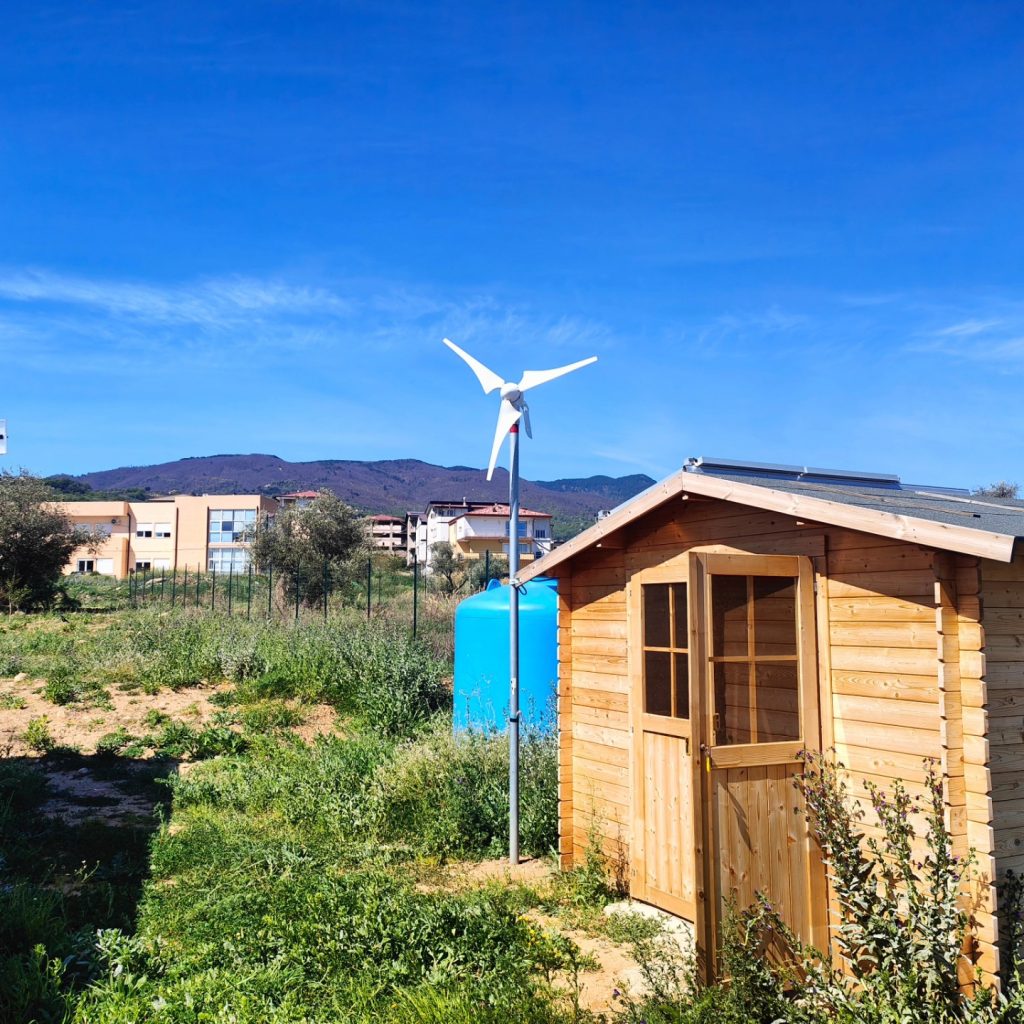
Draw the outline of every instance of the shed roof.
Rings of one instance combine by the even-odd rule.
[[[793,467],[750,467],[718,461],[690,459],[685,467],[618,507],[586,531],[520,570],[521,581],[546,573],[662,504],[689,494],[705,496],[927,546],[1007,562],[1012,560],[1015,540],[1024,537],[1024,501],[974,496],[963,490],[901,484],[897,476],[867,475]]]

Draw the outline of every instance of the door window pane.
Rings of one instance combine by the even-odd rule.
[[[674,711],[675,717],[687,719],[690,717],[689,702],[689,687],[688,654],[673,654],[675,678],[674,699]]]
[[[673,612],[672,616],[673,634],[673,646],[678,649],[688,649],[689,629],[687,603],[687,584],[672,584],[672,590]]]
[[[802,735],[800,722],[797,593],[797,580],[790,576],[711,576],[711,616],[713,679],[712,734],[717,745],[799,741]]]
[[[644,657],[645,713],[659,715],[672,715],[671,661],[672,655],[666,652],[654,651],[646,651]]]
[[[751,714],[752,703],[751,698],[750,664],[746,662],[719,662],[714,665],[714,710],[713,727],[714,743],[720,745],[754,743]]]
[[[757,742],[775,742],[800,740],[801,735],[799,717],[797,664],[793,663],[762,663],[754,665],[756,708],[754,715],[756,722]]]
[[[644,608],[644,646],[669,648],[670,644],[670,622],[669,585],[658,584],[643,586]]]
[[[768,655],[784,655],[795,656],[797,652],[796,582],[793,578],[759,576],[752,579],[754,612],[755,656]]]
[[[745,657],[749,655],[748,644],[748,605],[747,578],[740,576],[713,576],[711,588],[712,600],[712,613],[713,653],[714,657],[733,656]]]

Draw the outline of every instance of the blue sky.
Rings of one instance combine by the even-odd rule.
[[[524,472],[528,477],[671,472],[688,455],[702,454],[900,472],[906,480],[975,485],[1006,477],[1024,482],[1024,9],[1017,3],[265,3],[46,2],[3,5],[0,29],[0,413],[11,421],[11,465],[70,472],[226,452],[268,451],[289,459],[415,457],[446,464],[485,464],[497,405],[439,342],[446,335],[507,376],[598,354],[599,364],[535,392]]]

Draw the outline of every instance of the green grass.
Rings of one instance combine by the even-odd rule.
[[[522,917],[533,899],[526,889],[424,892],[416,883],[425,864],[502,852],[507,828],[507,744],[502,737],[452,733],[445,642],[414,642],[398,622],[353,619],[280,624],[174,612],[131,611],[107,618],[39,618],[0,627],[0,657],[17,658],[30,674],[46,679],[50,700],[85,703],[110,686],[145,691],[227,680],[214,721],[202,728],[150,710],[142,737],[119,728],[103,736],[91,760],[51,750],[45,717],[29,724],[38,751],[64,765],[86,763],[92,776],[155,779],[163,772],[173,804],[171,819],[119,828],[94,824],[62,825],[36,813],[47,790],[36,765],[0,777],[0,807],[7,816],[0,873],[0,917],[10,923],[0,953],[0,1019],[104,1022],[253,1021],[551,1021],[570,1020],[546,981],[553,970],[579,960],[573,946]],[[541,855],[555,846],[556,750],[552,737],[528,736],[523,745],[523,849]],[[346,722],[345,733],[304,744],[290,734],[312,702],[331,703]],[[185,776],[169,771],[175,759],[203,760]],[[155,760],[131,760],[149,750]]]

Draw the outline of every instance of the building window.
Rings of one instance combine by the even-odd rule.
[[[237,543],[243,541],[247,533],[254,525],[256,521],[256,510],[252,509],[242,510],[232,510],[211,510],[209,514],[209,542],[214,544],[223,543]]]
[[[94,563],[94,559],[77,559],[77,573],[91,573],[95,571]]]
[[[533,545],[529,542],[520,542],[519,547],[519,552],[522,554],[529,555],[533,553]],[[502,543],[502,552],[507,555],[510,551],[510,544],[506,543]]]
[[[527,536],[528,523],[521,521],[518,524],[518,536],[521,538]],[[509,522],[506,521],[504,525],[504,532],[507,537],[509,534],[510,526]]]
[[[690,715],[689,702],[687,588],[684,583],[642,585],[642,643],[644,711],[648,714],[688,719]]]
[[[154,535],[158,538],[171,538],[171,527],[169,523],[155,523]]]
[[[102,523],[93,525],[91,531],[96,538],[107,538],[111,536],[112,532],[112,526],[108,523]]]
[[[542,539],[547,538],[548,534],[547,532],[547,528],[542,526],[536,526],[534,532],[534,536]]]
[[[137,523],[136,532],[136,538],[151,538],[153,535],[153,523]]]
[[[135,563],[135,571],[141,571],[150,570],[152,567],[152,562],[148,560],[137,560]]]
[[[211,549],[208,554],[208,570],[225,573],[231,572],[238,573],[247,571],[250,562],[248,550],[239,548]]]

